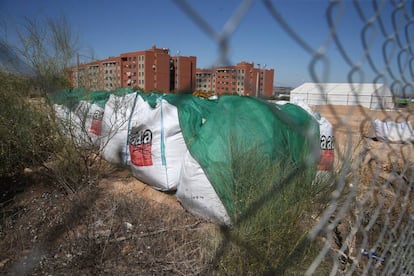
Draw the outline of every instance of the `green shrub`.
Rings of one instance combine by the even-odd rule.
[[[75,143],[75,138],[60,131],[52,108],[48,105],[43,97],[31,98],[28,92],[32,88],[30,80],[19,78],[13,75],[0,72],[0,164],[0,177],[7,177],[22,173],[24,168],[41,168],[42,175],[67,193],[71,193],[87,185],[95,183],[102,173],[102,160],[99,154],[99,148],[92,148],[88,149],[82,148]]]
[[[54,148],[53,124],[45,111],[41,106],[35,104],[38,99],[28,99],[26,96],[30,88],[30,84],[29,80],[20,78],[0,71],[0,164],[0,176],[8,176],[16,174],[20,172],[26,167],[31,167],[40,165],[47,159]]]
[[[237,158],[233,165],[233,169],[237,184],[233,196],[233,202],[240,203],[237,209],[239,214],[233,227],[223,229],[224,245],[223,252],[216,262],[220,273],[235,275],[261,275],[266,274],[277,275],[294,274],[303,275],[309,265],[319,252],[320,248],[317,244],[309,241],[307,235],[315,222],[312,218],[318,215],[327,203],[327,195],[331,190],[330,182],[320,183],[314,183],[314,168],[299,167],[291,162],[282,164],[270,165],[265,162],[252,162],[256,159],[254,151],[253,153]]]

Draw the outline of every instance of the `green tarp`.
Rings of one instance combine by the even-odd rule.
[[[114,91],[90,91],[83,88],[79,88],[77,89],[63,89],[55,92],[49,95],[49,100],[54,104],[63,105],[72,110],[77,107],[80,101],[84,100],[91,104],[96,104],[102,107],[104,107],[109,98],[112,93],[118,96],[123,96],[135,92],[135,91],[129,88],[120,88]]]
[[[240,205],[248,201],[245,197],[249,193],[237,195],[237,204],[235,200],[236,185],[240,185],[239,174],[252,165],[251,163],[266,164],[268,168],[275,164],[297,167],[304,164],[309,174],[315,174],[319,150],[319,126],[316,120],[304,110],[298,106],[290,104],[278,105],[250,97],[230,96],[221,96],[216,102],[194,97],[175,99],[175,103],[178,108],[180,123],[185,141],[191,154],[199,163],[218,195],[230,216],[234,219],[236,213],[240,212]],[[247,159],[245,163],[239,161],[243,158]],[[248,207],[243,205],[243,209]]]

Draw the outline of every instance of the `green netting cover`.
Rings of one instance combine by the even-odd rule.
[[[98,105],[103,108],[105,107],[105,105],[109,98],[111,94],[111,92],[107,91],[94,91],[85,95],[82,99],[83,100],[85,100],[90,103],[93,104],[93,103]]]
[[[84,100],[91,104],[96,104],[102,107],[104,107],[109,98],[112,93],[118,96],[124,96],[131,93],[136,92],[129,88],[120,88],[114,91],[108,91],[104,90],[100,91],[89,91],[83,88],[79,88],[77,89],[63,89],[55,92],[49,95],[49,99],[52,103],[65,106],[72,110],[77,107],[80,101]]]
[[[234,202],[234,193],[236,181],[240,181],[237,174],[244,169],[239,161],[245,157],[254,163],[272,163],[298,165],[308,161],[311,155],[319,150],[319,126],[316,120],[300,107],[292,104],[278,105],[250,97],[230,96],[221,96],[216,102],[196,97],[184,97],[176,98],[170,102],[178,107],[180,123],[185,141],[192,156],[198,161],[222,202],[231,217],[233,217],[240,204]],[[314,175],[316,172],[316,166],[307,166]],[[246,202],[248,200],[238,197],[239,202]],[[316,156],[313,163],[317,163]],[[235,168],[236,162],[239,167]]]
[[[209,116],[215,109],[217,105],[217,100],[210,100],[194,96],[191,94],[163,94],[162,92],[152,91],[149,93],[140,93],[140,95],[151,107],[155,107],[158,100],[163,99],[177,107],[182,132],[187,145],[191,145],[193,141],[198,134],[200,128]]]
[[[54,104],[63,105],[71,109],[75,108],[86,94],[87,90],[82,88],[78,88],[80,89],[63,89],[50,94],[47,98]]]
[[[121,87],[123,88],[118,88],[114,91],[112,93],[118,96],[124,96],[128,94],[130,94],[136,92],[137,92],[137,91],[127,87]],[[138,92],[142,92],[140,89]]]
[[[140,96],[152,107],[155,108],[156,104],[158,99],[165,98],[166,98],[167,94],[163,94],[162,92],[152,91],[148,93],[140,92]]]

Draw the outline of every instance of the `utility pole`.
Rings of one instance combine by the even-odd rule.
[[[81,64],[80,59],[81,57],[88,58],[90,60],[94,61],[95,59],[94,57],[83,55],[78,52],[76,55],[76,69],[77,73],[76,80],[77,88],[80,88],[81,83],[80,76],[80,66]],[[82,83],[85,84],[85,81]]]
[[[266,73],[265,69],[267,65],[268,64],[264,64],[262,68],[263,70],[262,69],[263,75],[263,79],[262,77],[263,81],[262,90],[262,94],[265,94],[265,84],[266,86],[265,79]]]
[[[180,50],[178,50],[177,53],[177,74],[176,79],[177,77],[177,82],[176,93],[178,93],[179,89],[179,85],[180,71],[179,64]]]
[[[80,56],[78,52],[77,55],[77,88],[79,88],[80,83],[80,79],[79,75],[80,71],[79,73],[80,67],[79,69],[80,65]]]
[[[256,92],[255,94],[257,95],[255,95],[257,99],[259,92],[259,83],[260,69],[260,65],[259,63],[257,64],[259,69],[257,72],[256,77]]]

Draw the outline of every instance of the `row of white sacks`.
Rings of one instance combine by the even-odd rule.
[[[124,96],[111,95],[104,107],[84,101],[80,101],[79,105],[72,111],[62,105],[55,105],[55,110],[57,117],[62,123],[64,131],[72,137],[78,146],[82,147],[99,146],[102,157],[110,163],[129,165],[134,176],[154,188],[163,191],[176,190],[179,180],[182,160],[187,148],[179,125],[177,108],[160,98],[154,109],[137,93],[132,93]]]
[[[377,119],[373,121],[373,126],[375,133],[376,138],[380,141],[384,141],[392,143],[414,143],[414,130],[412,126],[410,121],[397,122],[393,121],[382,121]]]
[[[220,224],[231,224],[229,215],[199,163],[192,156],[187,148],[180,126],[177,108],[161,97],[157,101],[156,106],[152,107],[137,93],[133,93],[123,96],[111,95],[104,108],[98,105],[82,101],[74,111],[70,111],[63,106],[55,105],[56,114],[64,126],[65,131],[71,133],[71,135],[80,146],[86,147],[90,145],[99,146],[102,157],[110,163],[128,165],[136,178],[155,189],[163,191],[176,191],[175,196],[189,212]],[[318,169],[322,171],[331,170],[333,165],[333,132],[331,124],[324,117],[316,117],[320,124],[321,146],[321,159]]]

